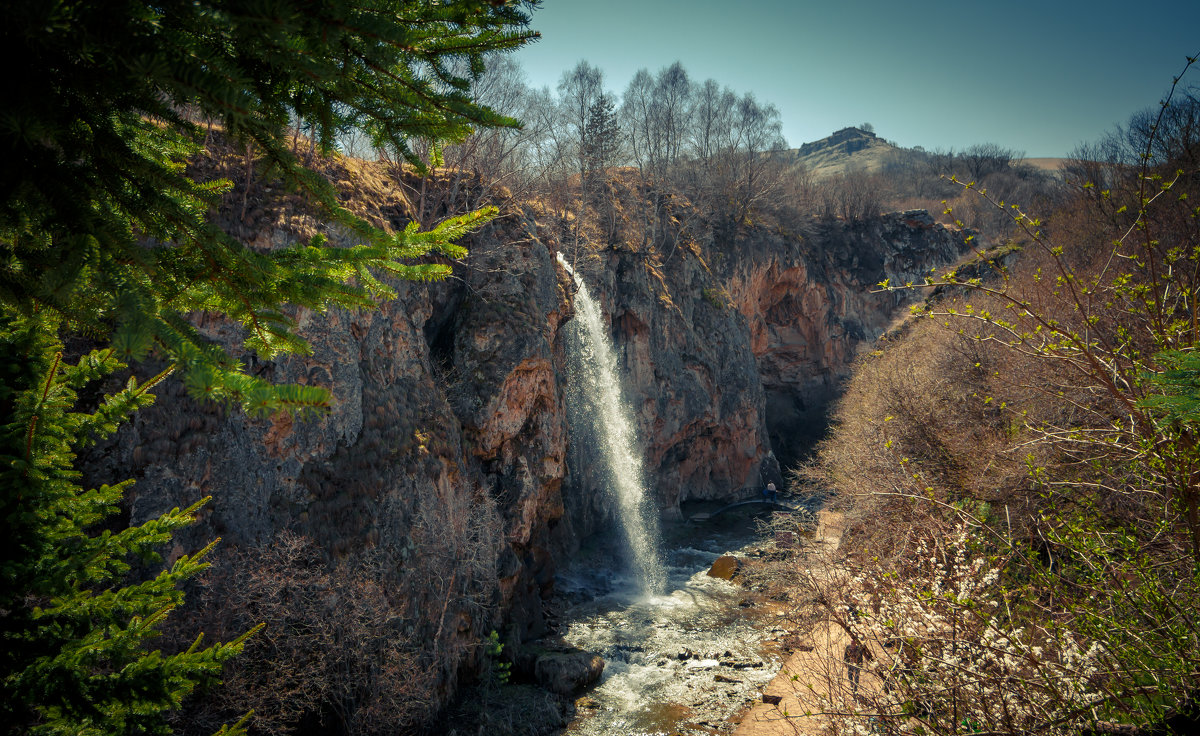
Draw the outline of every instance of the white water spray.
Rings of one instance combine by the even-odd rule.
[[[573,270],[560,253],[556,258],[574,278],[577,289],[575,300],[577,338],[569,351],[572,380],[577,382],[570,394],[575,405],[573,414],[590,421],[610,490],[618,504],[620,517],[630,548],[632,561],[644,594],[653,595],[663,593],[666,582],[666,573],[659,556],[659,533],[656,515],[650,505],[632,413],[622,394],[616,358],[599,305],[591,296],[582,278]]]

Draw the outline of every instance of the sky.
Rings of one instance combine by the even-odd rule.
[[[1158,104],[1190,55],[1200,54],[1200,0],[1091,0],[957,0],[823,0],[544,0],[544,7],[534,13],[532,26],[543,34],[541,40],[517,52],[531,85],[555,88],[564,71],[584,59],[604,70],[606,89],[619,95],[640,67],[653,72],[680,60],[694,82],[712,78],[740,93],[749,92],[778,107],[789,147],[817,140],[841,128],[870,122],[878,135],[904,147],[959,149],[977,143],[996,143],[1034,157],[1065,157],[1080,143],[1094,141],[1135,112]],[[1200,88],[1200,67],[1193,67],[1184,80]]]

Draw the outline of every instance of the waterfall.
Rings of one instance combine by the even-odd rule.
[[[644,594],[659,594],[665,590],[666,574],[659,556],[659,539],[657,514],[650,504],[640,449],[631,410],[622,393],[616,358],[607,327],[598,303],[592,298],[582,278],[573,270],[560,253],[557,258],[572,276],[577,287],[574,301],[576,313],[574,335],[569,335],[570,384],[568,402],[573,425],[586,425],[573,434],[573,441],[587,437],[593,439],[607,482],[607,489],[617,502],[621,523],[627,539],[631,559]]]

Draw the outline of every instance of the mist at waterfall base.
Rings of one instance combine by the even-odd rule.
[[[660,538],[657,513],[650,500],[643,467],[643,457],[631,410],[623,395],[616,356],[604,315],[579,274],[558,254],[558,260],[573,277],[577,289],[574,299],[576,314],[567,336],[568,371],[567,402],[575,458],[591,456],[597,458],[601,483],[616,502],[619,519],[628,546],[629,558],[643,595],[662,593],[667,581],[659,555]]]
[[[768,631],[744,615],[738,603],[744,591],[738,586],[705,574],[716,558],[751,543],[755,535],[746,523],[733,530],[676,527],[664,547],[656,509],[651,505],[631,410],[622,395],[617,361],[603,314],[584,283],[559,254],[558,259],[576,281],[574,328],[568,333],[568,405],[577,486],[585,472],[615,500],[622,534],[592,538],[557,578],[557,597],[564,610],[561,633],[568,644],[602,655],[606,663],[602,680],[587,696],[593,707],[581,709],[567,733],[582,736],[674,733],[685,720],[728,726],[727,719],[750,703],[778,669],[778,662],[763,662],[759,649]]]

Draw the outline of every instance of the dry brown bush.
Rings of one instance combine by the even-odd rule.
[[[259,622],[268,623],[226,671],[223,686],[184,713],[183,733],[210,733],[231,715],[254,710],[254,730],[274,736],[325,727],[339,733],[393,733],[395,727],[418,722],[430,714],[436,682],[432,673],[420,666],[420,643],[405,633],[404,623],[412,614],[404,600],[390,600],[377,560],[365,559],[329,567],[312,541],[287,532],[264,550],[227,555],[210,573],[201,594],[202,618],[198,623],[213,633],[240,629]]]
[[[848,513],[850,545],[868,552],[902,551],[905,545],[887,530],[901,535],[915,523],[921,506],[913,501],[929,495],[946,504],[970,497],[1001,504],[1024,505],[1027,488],[1024,456],[1004,453],[1006,447],[1015,443],[1012,423],[1022,401],[1019,387],[1001,386],[998,374],[1008,375],[1009,366],[1003,366],[981,344],[929,320],[917,320],[858,359],[854,376],[836,410],[830,436],[818,448],[817,462],[795,473],[794,480],[836,491],[835,507]],[[866,535],[864,526],[875,527]]]
[[[859,170],[832,175],[821,180],[816,186],[816,198],[822,217],[849,220],[865,219],[876,216],[884,209],[882,194],[885,187],[885,180],[881,175]]]
[[[226,670],[223,686],[185,708],[176,727],[184,734],[210,734],[223,723],[253,709],[253,729],[272,736],[314,732],[357,735],[415,732],[431,721],[462,675],[477,666],[484,632],[494,616],[498,586],[495,567],[501,540],[499,515],[489,498],[460,489],[446,488],[423,496],[415,506],[393,496],[377,512],[382,544],[332,563],[314,541],[290,532],[281,533],[266,548],[229,551],[206,575],[200,589],[190,597],[195,602],[175,627],[179,638],[200,629],[218,637],[267,623]]]

